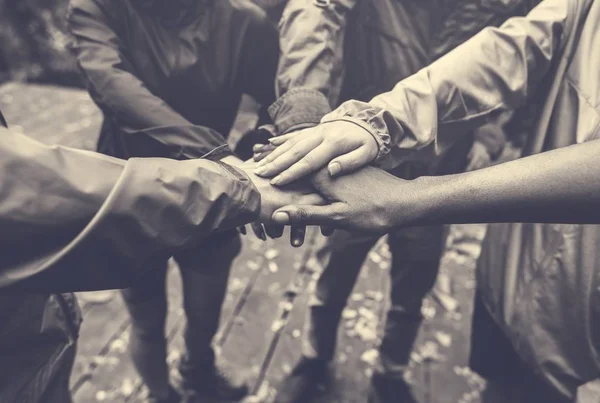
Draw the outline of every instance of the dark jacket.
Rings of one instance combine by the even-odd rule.
[[[189,4],[184,12],[163,19],[160,13],[154,13],[137,0],[73,0],[68,17],[70,28],[75,40],[73,46],[91,96],[104,113],[105,118],[97,149],[104,153],[122,158],[137,157],[165,157],[178,159],[197,158],[226,142],[225,138],[232,126],[242,94],[247,93],[266,106],[275,100],[273,83],[278,57],[277,30],[259,8],[243,0],[176,2],[172,7],[186,7],[180,3]]]

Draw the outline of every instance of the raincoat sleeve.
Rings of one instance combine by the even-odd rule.
[[[157,155],[146,155],[140,150],[148,149],[155,150],[157,146],[164,151],[162,156],[177,159],[198,158],[213,149],[226,143],[224,137],[215,130],[202,126],[194,125],[171,108],[165,101],[154,95],[136,75],[131,62],[124,51],[125,47],[119,38],[117,16],[102,9],[93,1],[78,1],[71,5],[68,15],[69,26],[73,37],[72,47],[76,55],[91,96],[101,109],[108,112],[123,132],[127,134],[125,142],[152,146],[129,147],[138,153],[134,157],[149,157]]]
[[[511,110],[525,103],[529,94],[535,90],[551,67],[555,55],[563,40],[564,33],[578,1],[545,0],[525,17],[510,19],[499,28],[487,28],[466,42],[414,75],[402,81],[391,91],[375,97],[369,102],[348,101],[323,118],[322,122],[344,120],[352,122],[366,129],[378,140],[380,148],[378,159],[390,154],[379,162],[385,167],[397,165],[414,154],[414,150],[421,150],[425,154],[432,153],[439,154],[459,135],[498,118],[503,112]]]
[[[350,12],[359,0],[336,0],[326,1],[304,0],[288,0],[279,23],[280,39],[280,58],[276,82],[277,101],[268,109],[275,124],[277,133],[282,134],[318,124],[323,116],[331,111],[331,105],[337,104],[341,88],[343,75],[344,42],[346,23]]]
[[[201,247],[202,240],[214,231],[230,229],[255,219],[260,207],[260,196],[246,175],[222,163],[205,160],[180,161],[157,158],[135,158],[125,161],[91,152],[56,146],[48,146],[0,127],[0,246],[0,288],[46,292],[60,292],[128,287],[144,276],[148,261],[167,258],[179,249]]]

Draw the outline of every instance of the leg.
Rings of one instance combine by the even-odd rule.
[[[337,331],[342,312],[353,289],[362,266],[369,251],[377,241],[378,237],[361,237],[342,231],[338,231],[326,240],[324,246],[317,251],[317,257],[322,265],[323,269],[310,300],[310,308],[305,325],[303,348],[303,357],[318,359],[329,362],[334,356],[337,336]]]
[[[222,369],[218,369],[215,362],[215,353],[212,346],[213,339],[218,330],[222,305],[225,297],[229,275],[233,261],[241,249],[241,243],[237,232],[228,232],[211,237],[205,241],[199,249],[180,254],[175,257],[180,266],[183,281],[184,307],[187,321],[184,336],[186,350],[180,368],[185,388],[191,390],[196,394],[206,395],[207,398],[242,398],[247,392],[247,386],[232,379]]]
[[[276,402],[283,403],[300,403],[311,401],[320,385],[326,384],[329,377],[328,365],[334,356],[337,333],[342,311],[353,288],[363,263],[367,254],[378,238],[368,237],[359,237],[341,231],[335,233],[332,237],[324,240],[324,244],[317,250],[317,258],[324,269],[316,285],[316,289],[311,297],[308,317],[305,323],[305,328],[302,352],[303,357],[294,369],[291,375],[285,379],[278,392]]]
[[[166,362],[166,342],[164,332],[167,308],[165,281],[167,262],[159,262],[156,269],[148,272],[147,276],[138,284],[128,289],[122,291],[122,295],[132,320],[132,329],[129,344],[130,353],[134,364],[142,379],[149,389],[151,396],[165,400],[169,394],[169,385],[168,368]]]
[[[392,253],[391,284],[391,305],[387,315],[387,320],[380,350],[379,364],[374,376],[369,402],[395,402],[401,395],[406,402],[415,401],[411,395],[410,389],[403,379],[404,372],[409,362],[411,352],[422,321],[421,308],[423,299],[432,288],[435,282],[443,249],[444,230],[443,226],[404,229],[391,233],[389,237],[390,248]]]

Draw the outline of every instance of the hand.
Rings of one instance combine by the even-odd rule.
[[[372,167],[366,167],[352,174],[332,179],[326,170],[322,170],[313,177],[313,185],[327,203],[326,205],[291,205],[278,209],[273,216],[273,220],[279,224],[314,225],[320,225],[356,231],[366,231],[379,234],[385,233],[397,225],[407,225],[420,214],[419,204],[414,202],[411,195],[419,189],[413,181],[406,181],[395,177],[382,170]]]
[[[357,125],[350,122],[340,121],[326,123],[315,127],[270,139],[270,144],[277,147],[264,159],[258,163],[255,173],[263,177],[273,177],[271,184],[279,186],[285,185],[327,166],[330,176],[337,176],[360,168],[370,163],[378,156],[378,144],[369,132]]]
[[[479,169],[484,168],[490,165],[492,159],[485,145],[478,141],[475,141],[468,155],[469,162],[466,168],[466,171],[471,171]]]
[[[275,210],[287,204],[306,204],[311,205],[324,203],[323,198],[314,192],[310,183],[296,184],[282,188],[277,188],[273,186],[265,179],[259,177],[252,172],[255,168],[255,163],[248,161],[239,168],[245,171],[258,190],[261,195],[261,211],[259,221],[265,223],[265,229],[258,223],[252,223],[252,229],[259,238],[266,240],[265,233],[271,237],[278,238],[283,234],[283,226],[272,222],[271,218]],[[305,226],[292,226],[290,238],[290,243],[296,247],[303,245],[305,232]],[[295,202],[290,203],[291,200],[295,200]]]

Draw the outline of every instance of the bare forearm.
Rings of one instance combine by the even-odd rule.
[[[595,140],[587,143],[571,146],[469,173],[440,177],[427,177],[413,181],[410,185],[415,188],[413,204],[420,206],[418,216],[411,224],[422,225],[441,223],[525,222],[584,223],[595,224],[600,223],[600,214],[598,210],[600,203],[600,140]],[[403,213],[399,211],[394,216],[401,217]]]

